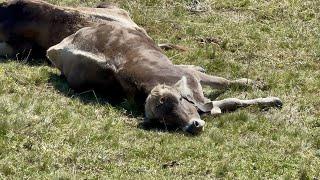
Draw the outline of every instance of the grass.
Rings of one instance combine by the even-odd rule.
[[[189,51],[183,53],[176,51],[166,52],[173,62],[179,64],[194,64],[204,66],[209,73],[233,79],[243,77],[263,80],[269,85],[265,90],[251,89],[244,91],[233,89],[223,93],[218,99],[227,97],[250,98],[264,96],[278,96],[284,101],[284,108],[279,110],[262,111],[256,107],[244,109],[217,117],[204,117],[208,123],[204,133],[196,137],[191,137],[185,134],[158,130],[145,130],[138,127],[143,116],[137,116],[120,106],[116,107],[105,103],[105,98],[99,94],[96,98],[92,92],[76,95],[60,77],[57,70],[44,62],[29,63],[7,60],[0,60],[0,179],[28,178],[33,179],[210,179],[226,178],[231,179],[320,179],[320,22],[320,1],[286,0],[277,1],[243,0],[223,0],[207,1],[203,4],[210,6],[209,11],[200,13],[190,13],[186,7],[191,1],[177,0],[137,0],[131,1],[113,0],[121,7],[129,11],[135,22],[145,28],[158,43],[170,42],[188,47]],[[73,6],[93,6],[99,1],[87,0],[49,0],[55,4]],[[199,43],[199,38],[217,38],[219,43]]]

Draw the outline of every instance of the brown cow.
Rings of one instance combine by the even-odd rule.
[[[165,56],[161,50],[147,34],[131,20],[127,12],[114,6],[104,5],[99,8],[79,8],[75,9],[55,6],[41,1],[29,0],[18,0],[0,5],[0,55],[13,55],[27,49],[32,49],[36,53],[40,54],[47,49],[47,58],[62,72],[71,88],[81,90],[93,88],[103,91],[106,95],[129,98],[139,105],[145,105],[145,121],[158,122],[170,126],[178,127],[187,132],[194,134],[201,132],[205,124],[200,118],[200,114],[218,114],[238,108],[256,104],[256,105],[281,107],[282,103],[279,98],[273,97],[244,100],[232,98],[219,101],[211,101],[204,96],[202,89],[202,84],[218,89],[223,89],[235,85],[245,86],[253,85],[254,81],[247,79],[230,80],[205,74],[200,67],[185,65],[175,65]]]

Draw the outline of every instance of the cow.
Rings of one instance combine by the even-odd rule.
[[[276,97],[259,98],[248,100],[242,100],[235,98],[231,98],[220,100],[211,100],[205,97],[202,86],[208,86],[215,89],[224,89],[234,86],[252,86],[257,83],[251,79],[243,78],[231,80],[211,75],[205,73],[203,68],[192,65],[174,65],[162,50],[143,29],[134,23],[126,11],[110,4],[103,4],[95,8],[73,8],[56,6],[42,1],[34,0],[15,0],[0,4],[0,55],[10,57],[27,50],[36,55],[46,55],[55,67],[59,69],[72,89],[80,91],[91,89],[99,90],[109,97],[125,98],[143,108],[144,106],[145,122],[156,123],[179,128],[186,132],[193,134],[198,134],[203,131],[205,123],[200,117],[207,114],[218,115],[224,112],[232,111],[238,108],[253,105],[257,105],[265,107],[283,107],[280,99]]]

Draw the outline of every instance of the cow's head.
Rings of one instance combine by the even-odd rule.
[[[197,134],[203,130],[205,123],[202,119],[201,121],[198,110],[194,103],[187,98],[185,94],[186,91],[191,91],[187,84],[187,79],[184,77],[173,86],[159,85],[153,88],[146,101],[145,107],[145,111],[146,119],[158,122],[167,126],[172,126],[180,128],[185,131],[193,134]]]

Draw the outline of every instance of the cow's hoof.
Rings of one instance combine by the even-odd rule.
[[[274,102],[275,107],[281,109],[283,106],[283,104],[281,100],[277,98]]]
[[[196,71],[203,72],[201,73],[206,73],[206,71],[203,67],[194,65],[189,65],[190,68]]]
[[[271,109],[269,108],[274,107],[280,109],[281,109],[283,105],[282,101],[279,98],[275,97],[269,97],[267,98],[262,98],[260,102],[259,101],[259,106],[265,111]]]

